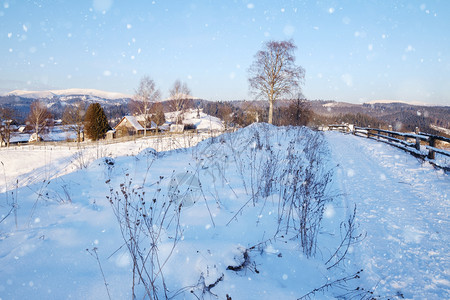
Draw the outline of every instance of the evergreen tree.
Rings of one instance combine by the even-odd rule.
[[[104,137],[107,131],[110,129],[106,115],[103,109],[99,103],[93,103],[89,105],[89,106],[86,112],[85,119],[85,125],[84,130],[87,137],[93,140],[97,140]]]

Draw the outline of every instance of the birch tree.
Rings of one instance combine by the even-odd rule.
[[[30,112],[27,119],[27,123],[34,128],[34,132],[36,136],[36,141],[41,140],[39,135],[47,126],[51,124],[52,120],[52,116],[44,103],[39,101],[34,101],[30,106]]]
[[[134,99],[130,101],[130,108],[133,113],[143,116],[144,137],[147,133],[147,128],[149,124],[151,124],[150,118],[152,105],[160,99],[160,91],[156,87],[155,81],[148,76],[144,76],[140,81],[139,86],[135,93]]]
[[[288,41],[269,41],[264,44],[263,49],[257,52],[254,61],[249,69],[249,83],[251,92],[255,94],[257,98],[266,98],[269,102],[269,110],[268,123],[273,124],[273,113],[275,101],[284,96],[292,94],[292,92],[300,90],[300,86],[303,82],[305,72],[303,68],[295,64],[295,53],[296,47],[292,40]]]
[[[176,123],[179,124],[181,120],[179,114],[184,110],[187,103],[189,99],[193,98],[190,96],[191,92],[187,85],[179,80],[175,80],[173,87],[169,90],[170,96],[170,108],[174,111],[176,112]]]

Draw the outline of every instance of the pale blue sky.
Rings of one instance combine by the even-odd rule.
[[[306,69],[306,78],[303,90],[308,99],[328,99],[358,103],[371,100],[390,99],[450,105],[450,0],[397,1],[393,0],[301,1],[292,0],[270,1],[200,1],[121,1],[117,0],[71,1],[56,0],[50,1],[0,0],[0,93],[16,89],[40,90],[47,89],[88,88],[132,94],[142,76],[147,74],[155,80],[164,97],[168,97],[168,90],[177,78],[186,82],[196,97],[213,100],[253,99],[248,92],[247,71],[256,53],[267,40],[293,39],[297,46],[297,63]]]

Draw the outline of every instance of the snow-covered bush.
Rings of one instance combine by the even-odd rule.
[[[132,260],[132,289],[133,297],[135,298],[135,287],[141,284],[145,291],[146,296],[150,299],[158,299],[160,295],[165,295],[166,300],[168,297],[166,284],[163,270],[181,237],[180,217],[181,205],[163,194],[160,187],[163,183],[164,177],[160,177],[154,194],[149,197],[141,190],[142,186],[136,186],[127,173],[125,182],[120,184],[120,190],[109,189],[111,194],[108,198],[118,221],[123,239]],[[169,250],[162,253],[161,248],[162,243],[168,242],[172,244]]]
[[[133,295],[144,295],[150,299],[193,296],[199,300],[215,295],[218,290],[222,296],[228,293],[223,282],[228,281],[231,271],[238,276],[247,272],[259,274],[260,264],[256,261],[264,260],[264,255],[273,254],[279,259],[283,255],[272,247],[280,240],[290,245],[296,252],[301,251],[305,259],[314,258],[317,248],[317,241],[325,208],[333,199],[330,186],[332,169],[326,158],[328,151],[322,134],[303,127],[289,127],[281,128],[265,124],[256,124],[233,133],[229,133],[201,142],[194,148],[162,153],[145,151],[136,157],[136,164],[142,170],[134,174],[141,174],[146,167],[145,177],[133,178],[128,171],[120,184],[116,174],[108,167],[108,176],[112,176],[109,200],[120,227],[120,231],[132,261]],[[336,251],[328,249],[319,253],[337,252],[326,262],[323,258],[322,265],[325,270],[328,263],[331,268],[342,260],[346,253],[347,237]],[[215,232],[225,240],[221,244],[211,245],[197,244],[196,240],[203,230]],[[257,229],[246,228],[243,232],[252,232],[251,236],[239,241],[239,229],[242,222]],[[178,267],[190,271],[186,274],[173,274]],[[159,164],[161,157],[167,166],[161,174],[162,169],[155,166]],[[210,223],[204,227],[199,222]]]
[[[317,237],[320,227],[325,204],[333,200],[329,186],[331,180],[332,170],[327,161],[327,152],[326,143],[321,133],[313,131],[305,127],[293,127],[279,128],[266,124],[255,124],[235,133],[221,135],[216,141],[203,142],[198,157],[201,164],[208,166],[208,173],[215,179],[214,184],[218,184],[217,178],[223,183],[230,182],[226,175],[232,167],[241,176],[246,192],[250,194],[253,205],[260,201],[278,201],[278,227],[273,236],[282,233],[299,239],[304,253],[309,257],[315,254]]]

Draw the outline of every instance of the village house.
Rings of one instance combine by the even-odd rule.
[[[117,137],[133,135],[144,135],[144,120],[143,116],[124,116],[118,124],[114,128]],[[146,125],[151,127],[147,127],[147,132],[156,131],[157,126],[153,121],[149,124]]]

